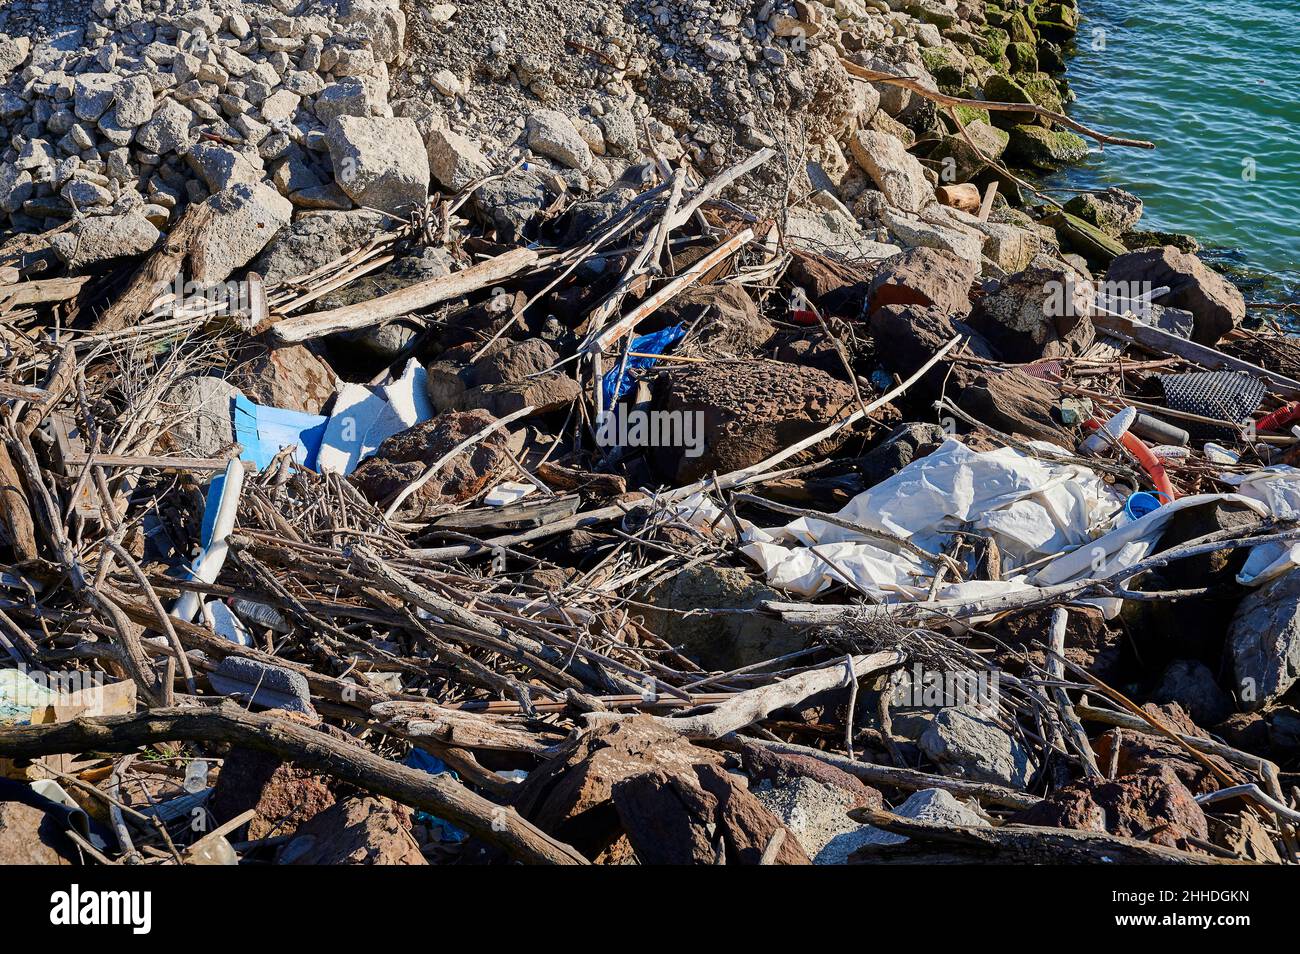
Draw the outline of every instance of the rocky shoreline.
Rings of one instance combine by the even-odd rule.
[[[1059,114],[1071,97],[1063,72],[1079,19],[1074,3],[845,0],[838,4],[631,4],[622,12],[591,2],[548,14],[510,4],[433,5],[406,15],[395,1],[220,4],[97,1],[90,23],[51,28],[63,4],[13,4],[0,23],[0,66],[8,75],[0,117],[11,143],[0,161],[0,206],[14,234],[72,227],[55,249],[74,270],[150,249],[189,205],[234,188],[221,213],[236,234],[251,221],[258,239],[314,213],[370,208],[395,215],[414,204],[430,185],[453,192],[529,149],[533,165],[475,193],[472,208],[506,235],[523,232],[558,195],[608,197],[648,157],[712,173],[758,147],[778,146],[785,156],[784,193],[762,178],[738,189],[741,202],[790,208],[796,238],[876,260],[901,247],[936,247],[982,262],[986,278],[1017,272],[1038,255],[1077,255],[1096,270],[1124,251],[1170,243],[1193,253],[1195,239],[1140,231],[1141,204],[1127,194],[1075,197],[1063,208],[1023,208],[1032,195],[1000,159],[1031,175],[1059,168],[1086,155],[1086,140],[1046,118],[963,106],[952,111],[902,86],[853,82],[841,62],[905,77],[950,96],[1035,105]],[[933,202],[933,186],[970,184],[982,192],[994,181],[1000,190],[988,215],[977,222],[965,191],[954,208]],[[262,249],[236,248],[195,279],[220,282]]]
[[[1243,294],[1196,256],[1194,239],[1142,230],[1142,202],[1118,188],[1050,202],[1032,182],[1101,144],[1144,149],[1131,130],[1089,130],[1069,117],[1065,69],[1079,21],[1075,3],[1038,0],[606,0],[403,3],[398,0],[92,0],[17,0],[0,11],[0,411],[0,776],[55,785],[103,826],[78,839],[44,837],[48,805],[0,799],[0,862],[179,864],[413,863],[1300,863],[1300,550],[1300,344],[1247,326]],[[97,690],[73,705],[64,676]],[[95,762],[72,776],[69,752]]]

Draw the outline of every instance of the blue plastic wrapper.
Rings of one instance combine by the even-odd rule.
[[[629,357],[625,366],[619,355],[618,365],[606,373],[602,382],[605,407],[610,407],[632,387],[633,377],[627,372],[651,367],[656,359],[649,357]],[[637,353],[659,355],[675,344],[686,335],[685,325],[679,324],[633,339],[630,350]]]
[[[295,447],[294,460],[310,469],[316,469],[316,458],[324,436],[328,419],[322,416],[256,404],[240,395],[235,397],[233,420],[236,438],[244,448],[240,458],[252,462],[259,471],[268,466],[282,447]]]
[[[456,774],[440,758],[414,746],[402,764],[435,775],[448,773],[457,778]],[[421,810],[416,812],[416,818],[422,822],[438,828],[444,842],[459,843],[468,837],[466,833],[447,821]]]

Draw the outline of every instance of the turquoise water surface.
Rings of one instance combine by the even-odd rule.
[[[1117,185],[1141,196],[1147,208],[1141,228],[1191,232],[1204,244],[1204,257],[1228,269],[1249,297],[1258,300],[1300,300],[1300,50],[1297,22],[1300,0],[1081,0],[1082,22],[1067,75],[1078,100],[1068,108],[1074,118],[1103,132],[1156,142],[1156,151],[1110,147],[1093,153],[1083,165],[1050,178],[1051,185],[1089,189]]]

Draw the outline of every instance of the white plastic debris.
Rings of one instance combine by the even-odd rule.
[[[374,390],[361,385],[345,383],[336,395],[317,458],[317,466],[322,471],[330,470],[345,475],[349,474],[366,458],[372,455],[385,439],[433,417],[434,413],[426,392],[427,371],[412,359],[399,378]]]
[[[213,583],[219,574],[228,553],[227,539],[234,526],[245,473],[244,464],[239,460],[232,460],[227,466],[220,484],[210,488],[209,494],[218,494],[215,506],[210,502],[204,521],[204,548],[190,566],[189,579],[204,583]],[[194,591],[187,591],[180,598],[172,611],[172,615],[187,622],[192,621],[199,612],[202,602],[200,594]]]
[[[1104,425],[1087,438],[1079,445],[1078,454],[1086,456],[1094,456],[1104,452],[1120,440],[1136,420],[1138,412],[1134,407],[1125,407],[1107,420]]]
[[[518,482],[503,482],[488,492],[483,501],[487,506],[503,507],[514,503],[533,493],[536,489],[535,485]]]

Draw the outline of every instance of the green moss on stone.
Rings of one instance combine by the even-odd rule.
[[[1061,246],[1083,256],[1093,269],[1104,270],[1114,258],[1128,251],[1124,245],[1095,226],[1067,212],[1057,212],[1045,218],[1044,222],[1056,230]]]
[[[1014,163],[1050,171],[1084,159],[1088,152],[1087,143],[1080,137],[1067,131],[1052,131],[1041,126],[1017,125],[1009,130],[1010,138],[1006,155]]]
[[[1025,43],[1009,43],[1006,53],[1012,73],[1034,73],[1038,71],[1038,60],[1036,50],[1033,45]]]
[[[1059,113],[1064,109],[1061,94],[1056,82],[1048,74],[1039,73],[1031,76],[1018,77],[1021,86],[1035,104]]]
[[[1201,247],[1199,241],[1190,234],[1145,230],[1135,230],[1122,234],[1121,241],[1129,251],[1133,251],[1145,248],[1160,247],[1171,245],[1181,251],[1194,254],[1198,252]]]
[[[1011,42],[1019,42],[1031,44],[1036,44],[1038,37],[1023,13],[1018,12],[1011,15],[1007,22],[1006,27]]]
[[[996,26],[988,26],[983,29],[984,45],[980,52],[991,64],[997,64],[1005,58],[1010,38],[1006,30]]]
[[[965,106],[957,106],[953,109],[963,124],[968,125],[974,122],[982,122],[986,124],[991,124],[990,114],[988,110]]]

